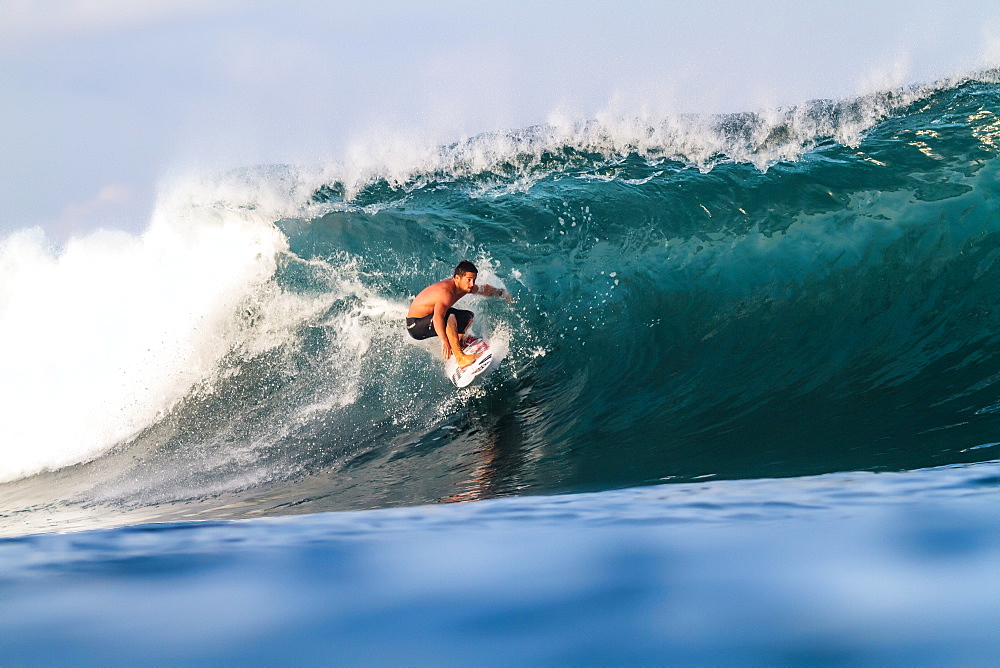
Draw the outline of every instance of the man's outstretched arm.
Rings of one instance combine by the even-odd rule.
[[[487,284],[484,284],[477,287],[476,293],[486,297],[500,297],[504,299],[509,303],[513,303],[513,298],[507,290],[501,288],[497,288]]]

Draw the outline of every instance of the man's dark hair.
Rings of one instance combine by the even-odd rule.
[[[467,260],[462,260],[456,267],[454,272],[454,276],[459,276],[465,273],[472,273],[478,275],[478,270],[475,265],[471,262]]]

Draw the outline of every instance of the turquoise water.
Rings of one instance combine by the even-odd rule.
[[[183,187],[164,203],[144,237],[83,240],[37,262],[49,275],[10,264],[4,331],[24,341],[24,367],[8,361],[7,378],[48,377],[49,413],[29,401],[6,417],[4,441],[23,444],[0,477],[1,545],[6,661],[208,660],[450,662],[983,662],[997,651],[1000,312],[994,302],[1000,271],[1000,85],[983,78],[759,115],[606,121],[485,135],[373,167],[255,167]],[[507,352],[501,365],[479,386],[456,392],[435,355],[409,341],[401,329],[408,299],[464,258],[479,264],[482,281],[505,286],[517,303],[469,299],[478,331]],[[88,355],[53,359],[29,316],[48,280],[81,296],[54,309],[75,323]],[[117,404],[94,387],[128,387]],[[148,307],[128,325],[112,314]],[[102,277],[124,265],[131,281]],[[33,654],[42,638],[54,639],[48,654]]]

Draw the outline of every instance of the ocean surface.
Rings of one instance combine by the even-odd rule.
[[[143,235],[103,230],[53,247],[38,230],[18,232],[0,244],[0,663],[402,663],[408,664],[807,663],[989,664],[1000,654],[1000,77],[986,74],[785,109],[721,116],[611,117],[487,133],[444,146],[399,147],[322,166],[264,165],[167,183]],[[478,264],[481,282],[507,288],[517,301],[462,299],[477,315],[473,328],[506,356],[483,383],[458,391],[446,380],[439,355],[407,338],[402,323],[410,298],[466,258]]]

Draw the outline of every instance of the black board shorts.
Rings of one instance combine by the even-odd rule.
[[[406,318],[407,331],[413,339],[422,340],[436,336],[437,334],[433,326],[433,313],[421,318]],[[446,315],[446,321],[448,316],[454,314],[456,318],[457,329],[460,334],[465,333],[474,316],[473,312],[459,309],[449,308]]]

